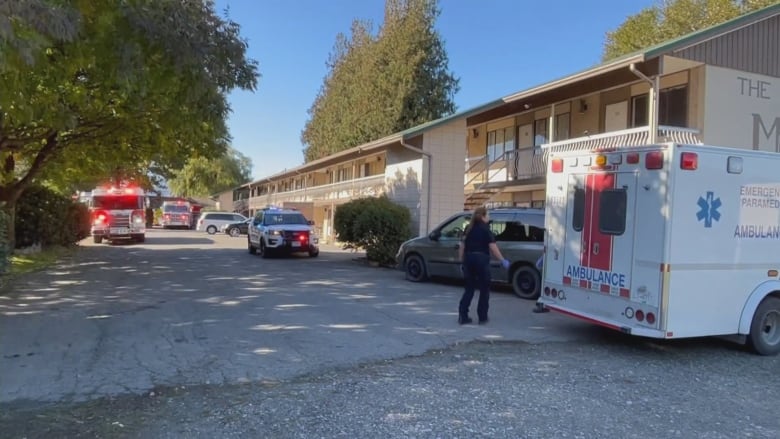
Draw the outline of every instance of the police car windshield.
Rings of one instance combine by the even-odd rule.
[[[264,216],[264,224],[267,225],[293,224],[296,225],[306,225],[308,224],[305,218],[302,214],[296,213],[266,213]]]
[[[143,208],[142,197],[135,195],[131,195],[129,196],[95,196],[92,200],[92,207],[97,208],[111,210],[122,210],[139,209]]]
[[[166,205],[162,208],[164,212],[188,212],[188,209],[186,205]]]

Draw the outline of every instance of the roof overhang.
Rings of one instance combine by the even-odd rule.
[[[640,79],[635,73],[631,72],[630,65],[635,65],[636,69],[645,75],[651,77],[659,74],[661,70],[661,62],[659,58],[646,60],[643,55],[634,55],[562,78],[503,98],[504,104],[471,116],[467,120],[467,125],[470,126],[537,109],[625,84],[635,82]]]

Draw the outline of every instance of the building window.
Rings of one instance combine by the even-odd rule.
[[[553,141],[559,141],[566,140],[570,138],[570,113],[565,113],[556,115],[555,124],[555,136]]]
[[[489,163],[499,159],[505,158],[505,153],[515,149],[515,127],[509,127],[488,132],[487,153]]]
[[[546,118],[541,119],[534,120],[534,146],[538,147],[548,142],[548,123]]]
[[[360,166],[359,170],[361,179],[363,177],[367,177],[371,175],[370,168],[370,163],[364,163]]]
[[[686,85],[678,87],[670,88],[661,90],[659,97],[659,125],[673,126],[678,127],[687,127],[688,99],[688,87]],[[632,97],[632,127],[647,126],[649,123],[648,108],[649,96],[646,94]]]

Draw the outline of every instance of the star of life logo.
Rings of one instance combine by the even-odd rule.
[[[697,203],[700,209],[697,214],[697,221],[704,221],[704,228],[711,228],[713,224],[713,220],[719,222],[721,215],[718,209],[723,205],[719,197],[715,197],[714,192],[708,191],[704,197],[700,196]]]

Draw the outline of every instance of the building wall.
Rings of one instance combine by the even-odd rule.
[[[776,152],[780,152],[780,78],[755,74],[707,65],[705,73],[705,102],[703,140],[705,144]]]
[[[464,144],[466,133],[466,123],[464,118],[430,130],[424,134],[423,145],[423,150],[432,154],[431,175],[429,187],[431,192],[430,219],[426,217],[428,212],[424,210],[421,214],[420,234],[427,233],[443,220],[458,212],[463,211],[464,199],[464,188],[463,179],[465,156]]]
[[[395,202],[408,208],[411,214],[411,227],[414,234],[420,233],[421,227],[421,213],[423,204],[427,199],[424,189],[426,185],[424,172],[426,164],[421,155],[399,146],[395,146],[387,151],[387,165],[385,169],[386,192],[389,198]],[[461,184],[461,198],[462,196],[462,182]]]
[[[217,197],[216,204],[216,208],[217,210],[233,212],[233,190],[232,190],[224,192]]]

